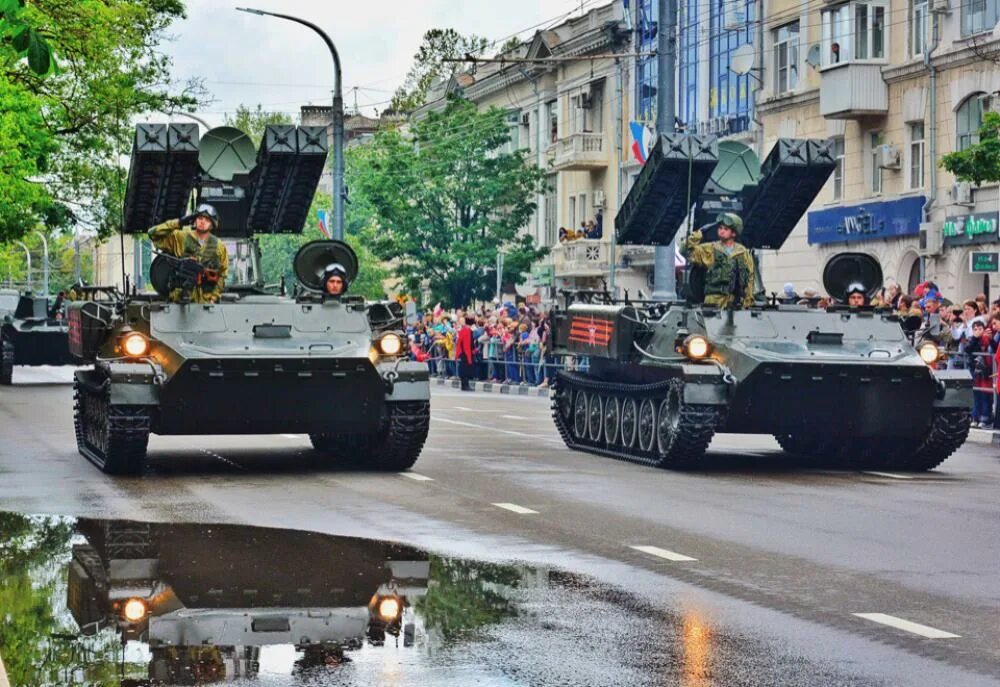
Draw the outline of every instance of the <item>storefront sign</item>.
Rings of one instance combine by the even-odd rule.
[[[554,266],[549,264],[534,264],[531,269],[532,285],[538,287],[545,287],[552,286],[554,271]]]
[[[842,242],[856,242],[918,235],[925,201],[924,196],[912,196],[890,201],[878,201],[856,205],[831,208],[808,213],[808,243],[819,244]]]
[[[1000,253],[996,252],[972,252],[970,255],[970,273],[996,273],[1000,272]]]
[[[943,226],[944,246],[950,246],[976,244],[997,242],[1000,238],[998,226],[1000,222],[1000,214],[994,212],[990,213],[975,213],[946,218]]]

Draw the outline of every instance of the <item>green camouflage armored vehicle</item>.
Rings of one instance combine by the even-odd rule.
[[[0,385],[11,385],[14,366],[70,365],[76,362],[69,353],[67,343],[67,324],[63,317],[63,299],[61,295],[54,300],[29,293],[17,296],[17,292],[0,292]],[[8,309],[10,305],[14,305],[13,309]]]
[[[973,390],[968,372],[933,369],[939,353],[932,343],[915,347],[895,314],[869,307],[836,306],[823,309],[779,302],[762,294],[749,309],[721,309],[700,305],[698,274],[689,275],[686,301],[660,302],[617,300],[606,293],[567,293],[567,306],[554,315],[555,350],[589,364],[557,375],[552,417],[568,447],[661,467],[697,468],[715,433],[772,434],[786,451],[848,468],[923,471],[937,466],[966,441]],[[713,172],[720,163],[715,140],[679,134],[661,137],[615,222],[619,240],[625,243],[668,244],[691,207],[699,226],[715,211],[735,211],[745,219],[742,241],[749,248],[780,248],[835,166],[826,141],[780,140],[759,170],[740,189]],[[882,285],[881,268],[870,256],[854,253],[837,256],[827,264],[823,279],[829,295],[845,300],[849,287],[859,281],[871,295]]]
[[[362,468],[404,471],[417,460],[429,427],[429,384],[426,366],[406,360],[400,319],[355,295],[328,296],[323,293],[323,274],[337,264],[349,282],[357,276],[358,260],[349,245],[336,241],[316,241],[301,247],[293,263],[299,282],[292,296],[269,293],[262,283],[256,233],[301,233],[327,152],[323,127],[269,126],[254,164],[253,145],[235,130],[211,130],[199,148],[194,125],[138,125],[125,208],[125,230],[136,234],[169,218],[182,216],[194,205],[211,201],[222,221],[215,234],[230,244],[231,276],[217,303],[192,303],[173,297],[191,288],[198,278],[199,265],[160,254],[149,268],[154,293],[129,293],[122,298],[71,304],[68,312],[70,350],[93,367],[75,374],[75,425],[79,452],[111,475],[142,472],[149,434],[174,435],[308,433],[315,449]]]
[[[156,684],[192,684],[192,676],[210,682],[256,677],[262,648],[284,646],[289,649],[286,670],[324,664],[324,659],[341,659],[346,651],[384,644],[386,637],[404,635],[404,646],[413,646],[414,625],[410,609],[427,591],[430,564],[427,553],[403,545],[310,533],[226,525],[162,524],[127,521],[79,519],[68,573],[67,605],[82,637],[92,637],[108,627],[125,642],[140,642],[147,648],[149,677]]]

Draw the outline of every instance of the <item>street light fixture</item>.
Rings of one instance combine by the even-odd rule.
[[[25,250],[27,261],[27,291],[33,291],[32,273],[31,256],[30,250],[26,244],[20,241],[15,242]]]
[[[334,62],[335,74],[335,85],[333,99],[333,149],[332,189],[334,218],[333,239],[343,240],[344,226],[344,110],[342,94],[342,75],[339,55],[330,37],[318,26],[306,20],[293,16],[253,8],[237,7],[238,11],[264,16],[271,16],[291,21],[308,27],[320,35],[326,43]]]
[[[40,231],[36,230],[33,232],[40,237],[43,247],[43,296],[47,298],[49,294],[49,254],[46,236]]]

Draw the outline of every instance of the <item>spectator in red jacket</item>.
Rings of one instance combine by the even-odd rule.
[[[458,331],[456,350],[456,357],[458,361],[459,373],[462,391],[472,391],[469,381],[473,376],[474,372],[473,328],[475,324],[475,317],[467,316]]]

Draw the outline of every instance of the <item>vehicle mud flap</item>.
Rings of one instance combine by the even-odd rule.
[[[657,467],[687,469],[697,466],[722,420],[725,407],[720,405],[689,403],[685,401],[685,383],[679,377],[646,384],[624,384],[597,380],[581,374],[562,371],[555,376],[552,403],[553,420],[568,448]]]
[[[317,451],[331,454],[358,468],[382,471],[405,471],[415,463],[419,456],[429,431],[430,405],[428,401],[387,402],[384,416],[378,431],[367,434],[310,434],[310,440]]]
[[[85,371],[74,374],[74,427],[78,449],[81,454],[108,475],[138,475],[144,471],[150,424],[150,409],[140,406],[111,404],[110,381],[94,371]]]

